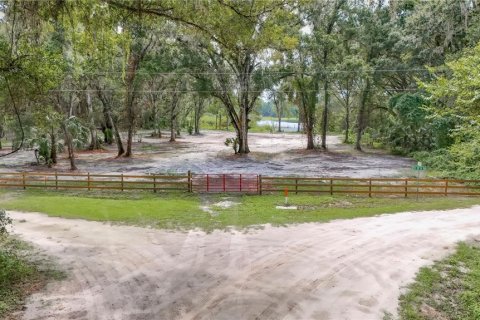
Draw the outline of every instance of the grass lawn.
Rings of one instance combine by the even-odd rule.
[[[39,255],[35,255],[35,260],[32,256],[32,248],[27,244],[14,238],[5,236],[0,236],[0,319],[8,319],[12,312],[18,310],[23,304],[25,298],[32,293],[41,289],[49,279],[60,279],[64,277],[63,273],[55,270],[47,262],[38,260]]]
[[[418,273],[414,283],[410,285],[407,293],[401,296],[400,301],[399,313],[400,319],[417,320],[451,319],[466,320],[470,319],[475,320],[480,319],[480,243],[460,243],[455,253],[443,260],[436,263],[432,266],[423,268]]]
[[[227,195],[213,195],[179,194],[121,193],[53,192],[33,190],[22,192],[3,192],[0,198],[0,209],[40,212],[53,216],[101,221],[109,221],[143,226],[147,225],[165,229],[184,229],[199,228],[208,232],[217,229],[232,227],[240,229],[269,223],[273,225],[285,225],[293,223],[314,222],[324,222],[335,219],[345,219],[406,211],[418,211],[459,208],[480,204],[480,198],[423,198],[417,199],[393,198],[375,198],[343,196],[292,195],[289,202],[300,210],[279,210],[274,207],[283,204],[284,198],[279,195]],[[231,207],[224,208],[215,204],[227,200],[234,203]]]

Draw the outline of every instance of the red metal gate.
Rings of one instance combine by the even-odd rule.
[[[258,193],[259,189],[259,176],[251,174],[196,174],[192,176],[192,190],[195,192],[210,192],[214,193],[229,192]]]

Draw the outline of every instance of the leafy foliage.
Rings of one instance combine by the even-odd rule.
[[[1,238],[7,235],[8,231],[8,227],[12,224],[13,221],[12,220],[8,215],[4,209],[0,209],[0,238]]]
[[[426,267],[421,269],[416,278],[415,282],[408,287],[409,291],[401,296],[399,311],[400,319],[416,320],[445,319],[478,319],[480,316],[480,249],[477,244],[460,243],[455,253],[445,259],[435,263],[432,267]]]

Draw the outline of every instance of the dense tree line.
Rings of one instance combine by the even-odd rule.
[[[43,162],[54,166],[59,152],[66,148],[73,169],[75,169],[75,150],[100,148],[103,144],[116,144],[119,156],[131,157],[137,129],[150,129],[153,136],[162,138],[162,129],[168,129],[170,141],[174,141],[182,129],[199,134],[201,115],[209,108],[220,108],[235,131],[236,153],[249,154],[248,135],[253,113],[257,112],[262,104],[270,103],[280,121],[293,104],[306,137],[308,149],[327,149],[327,131],[343,131],[345,141],[361,151],[365,143],[381,146],[402,154],[415,154],[449,175],[480,176],[475,164],[478,122],[479,58],[480,14],[477,0],[291,0],[245,1],[223,0],[208,1],[142,0],[2,0],[0,28],[0,138],[9,132],[13,137],[12,151],[35,145]],[[432,150],[435,157],[425,158]]]

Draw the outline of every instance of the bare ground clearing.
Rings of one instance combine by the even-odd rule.
[[[199,231],[171,232],[127,226],[112,226],[100,223],[48,217],[41,214],[12,212],[15,221],[15,233],[45,250],[47,254],[58,257],[69,273],[67,280],[50,284],[45,291],[32,296],[23,315],[24,319],[278,319],[350,319],[359,320],[382,319],[384,311],[395,312],[401,288],[411,281],[420,267],[444,256],[452,250],[456,242],[478,234],[480,229],[480,206],[469,209],[394,214],[377,217],[294,225],[287,228],[266,227],[261,230],[204,233]]]
[[[190,170],[196,173],[260,173],[266,175],[339,176],[358,177],[375,177],[404,176],[410,174],[408,171],[412,164],[412,159],[390,155],[377,151],[362,153],[353,151],[353,147],[341,144],[339,136],[328,136],[328,152],[317,151],[309,152],[305,151],[305,137],[299,134],[249,134],[251,154],[247,156],[234,156],[231,148],[224,145],[225,138],[234,136],[232,132],[210,131],[198,136],[184,136],[175,143],[170,143],[167,138],[149,138],[145,131],[141,142],[136,142],[134,146],[134,159],[116,158],[115,146],[109,146],[105,150],[77,153],[77,163],[80,171],[102,173],[154,173],[177,172],[184,173]],[[49,168],[30,165],[35,162],[34,151],[22,151],[13,156],[0,159],[0,170],[5,171],[30,170],[45,171]],[[68,160],[64,153],[55,169],[68,171]]]

